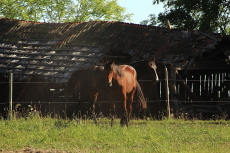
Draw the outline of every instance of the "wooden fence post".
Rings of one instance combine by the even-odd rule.
[[[12,107],[12,100],[13,86],[13,74],[11,73],[9,73],[9,110],[8,115],[10,116],[8,116],[11,121],[12,117],[12,112],[13,114]]]
[[[170,108],[169,97],[169,93],[168,78],[168,71],[166,65],[164,71],[165,69],[165,85],[166,97],[166,101],[167,113],[167,117],[170,118]]]

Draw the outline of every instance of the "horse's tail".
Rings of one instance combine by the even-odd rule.
[[[136,91],[138,100],[137,98],[137,100],[139,103],[141,107],[141,109],[147,109],[147,105],[144,95],[140,86],[137,80],[136,79],[136,84],[137,86]]]
[[[77,84],[79,77],[79,76],[81,72],[81,70],[78,70],[72,73],[70,78],[67,84],[66,95],[66,102],[68,100],[68,96],[69,94],[74,92],[77,85]]]

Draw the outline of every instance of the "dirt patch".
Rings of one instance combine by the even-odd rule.
[[[68,153],[67,151],[59,150],[52,148],[54,149],[36,149],[32,147],[28,146],[20,150],[0,150],[0,153]],[[79,151],[75,150],[77,151],[69,151],[72,152],[79,153],[83,153],[83,151]]]

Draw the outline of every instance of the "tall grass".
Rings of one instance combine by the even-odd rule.
[[[0,120],[0,150],[19,150],[27,146],[34,148],[45,149],[49,149],[54,148],[60,151],[75,152],[129,152],[136,153],[143,152],[166,153],[179,152],[218,153],[230,152],[230,134],[229,121],[194,121],[172,120],[157,121],[137,120],[131,120],[131,125],[128,127],[121,127],[118,120],[115,121],[115,125],[111,128],[110,124],[110,120],[106,118],[101,118],[98,120],[98,124],[94,124],[94,121],[90,120],[69,120],[55,119],[48,117],[41,118],[36,116],[31,118],[24,118],[9,120]]]

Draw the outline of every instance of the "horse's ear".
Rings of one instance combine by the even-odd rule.
[[[115,59],[112,59],[111,62],[114,63],[115,63]]]
[[[104,63],[105,64],[109,63],[108,62],[107,58],[105,58],[103,59]]]
[[[153,57],[149,58],[149,61],[155,61],[155,54]]]

